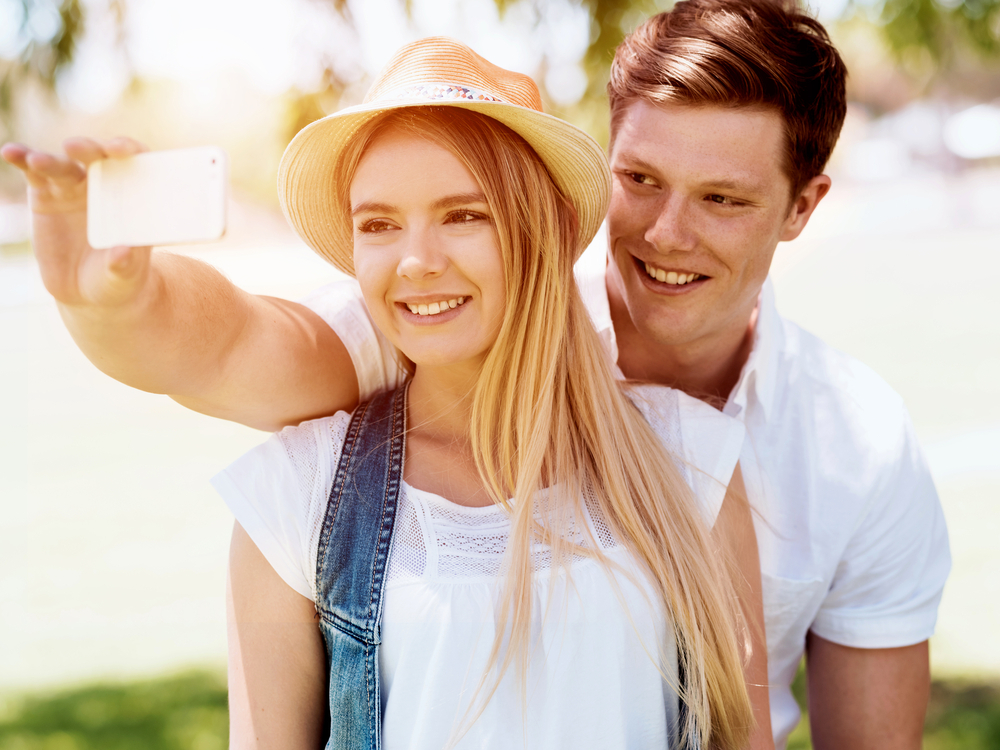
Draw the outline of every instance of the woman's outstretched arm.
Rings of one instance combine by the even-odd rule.
[[[313,603],[289,587],[277,574],[238,522],[234,527],[231,544],[227,593],[227,609],[229,652],[228,677],[230,717],[230,749],[316,750],[323,746],[322,730],[327,694],[325,653]]]
[[[33,244],[43,282],[56,301],[65,324],[82,352],[102,371],[125,384],[150,392],[167,394],[190,409],[270,431],[311,418],[354,408],[358,398],[357,376],[346,348],[330,327],[309,308],[285,300],[247,294],[212,267],[188,257],[157,252],[148,247],[91,248],[87,239],[87,165],[102,159],[127,158],[147,149],[128,137],[106,141],[78,138],[66,141],[64,154],[52,154],[9,142],[1,148],[0,156],[25,174],[32,217]]]
[[[766,641],[765,637],[759,554],[751,510],[739,465],[736,466],[720,512],[712,531],[713,540],[727,562],[732,584],[739,600],[742,618],[747,624],[752,651],[744,671],[756,723],[748,745],[748,750],[774,750],[774,744],[770,716]]]

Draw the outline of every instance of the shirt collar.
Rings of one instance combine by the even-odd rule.
[[[751,352],[742,370],[738,381],[727,401],[723,412],[731,416],[744,418],[748,408],[754,404],[761,406],[765,419],[772,413],[776,387],[778,360],[783,334],[780,317],[776,308],[773,284],[769,276],[762,287],[758,300],[758,310]]]

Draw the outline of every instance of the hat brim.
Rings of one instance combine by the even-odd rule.
[[[283,213],[294,229],[311,248],[343,272],[354,276],[353,247],[343,247],[335,228],[341,219],[334,194],[333,173],[343,151],[357,131],[366,123],[384,112],[411,107],[457,107],[479,112],[502,123],[525,139],[543,161],[557,186],[576,208],[578,219],[578,256],[592,241],[604,219],[611,196],[610,170],[604,152],[591,136],[564,120],[521,106],[491,101],[421,100],[405,99],[351,107],[311,123],[298,133],[285,150],[278,169],[278,196]]]

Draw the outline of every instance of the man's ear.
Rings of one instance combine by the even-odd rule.
[[[783,227],[780,237],[780,241],[789,241],[797,238],[806,225],[813,212],[820,202],[830,189],[832,182],[829,176],[822,174],[811,179],[793,202]]]

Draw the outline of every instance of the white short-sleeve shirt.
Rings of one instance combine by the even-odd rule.
[[[933,635],[938,604],[951,565],[944,515],[903,401],[878,375],[861,363],[827,345],[778,314],[770,280],[761,292],[753,350],[723,411],[746,425],[747,434],[740,460],[748,493],[758,513],[755,524],[761,561],[773,727],[777,748],[782,748],[801,715],[790,690],[809,630],[834,643],[859,648],[899,647],[919,643]],[[303,301],[330,324],[352,355],[362,397],[401,384],[408,374],[399,355],[370,322],[355,282],[342,282],[319,290]],[[617,360],[617,346],[605,288],[606,243],[602,232],[577,264],[577,280],[594,323],[613,362]]]
[[[610,750],[668,746],[676,721],[676,653],[665,612],[653,605],[655,593],[628,551],[615,540],[593,502],[584,497],[583,506],[591,537],[620,569],[609,572],[591,558],[575,558],[566,569],[551,570],[542,545],[533,550],[536,571],[533,586],[533,649],[525,684],[527,701],[522,709],[521,683],[511,674],[505,677],[477,720],[465,727],[468,707],[485,670],[496,633],[497,583],[509,530],[509,517],[497,507],[467,508],[403,482],[388,561],[379,658],[383,710],[382,747],[434,750],[447,746],[456,729],[466,729],[455,748],[541,747]],[[292,588],[315,602],[315,576],[319,538],[350,415],[343,413],[286,428],[212,479],[234,515],[281,578]],[[744,427],[737,421],[677,391],[656,385],[634,389],[633,398],[696,493],[697,508],[710,526],[715,521],[744,442]]]

